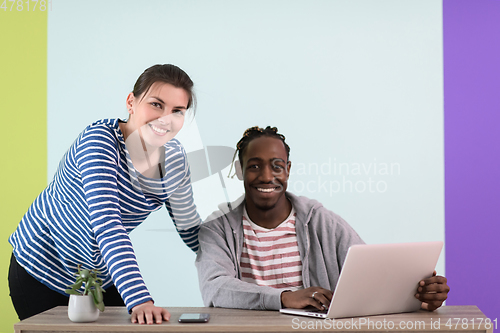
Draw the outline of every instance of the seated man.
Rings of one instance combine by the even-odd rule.
[[[349,246],[364,243],[356,232],[339,216],[323,207],[319,202],[303,197],[298,197],[286,191],[291,164],[289,160],[289,148],[283,135],[277,133],[277,129],[253,127],[246,131],[237,145],[239,161],[235,162],[236,173],[244,182],[245,194],[240,203],[232,205],[230,212],[224,204],[221,210],[212,214],[202,226],[199,235],[200,248],[196,260],[202,297],[206,306],[247,309],[277,310],[283,307],[298,308],[313,306],[319,309],[328,308]],[[416,296],[422,303],[422,309],[433,310],[441,306],[449,290],[445,277],[434,276],[420,282]]]

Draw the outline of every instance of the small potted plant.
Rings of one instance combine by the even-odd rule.
[[[70,295],[68,310],[68,316],[71,321],[76,322],[91,322],[96,320],[99,316],[99,311],[103,312],[105,307],[103,300],[103,296],[102,279],[98,278],[97,275],[98,271],[94,269],[90,270],[86,269],[81,269],[81,265],[78,265],[78,270],[75,274],[76,278],[75,284],[68,286],[65,292]],[[83,292],[80,291],[82,287],[85,288]]]

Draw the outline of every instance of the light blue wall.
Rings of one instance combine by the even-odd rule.
[[[292,172],[289,189],[298,194],[315,198],[347,220],[368,243],[444,240],[443,93],[442,34],[442,4],[439,0],[389,1],[201,1],[63,1],[57,2],[49,14],[48,58],[48,175],[50,180],[61,157],[82,129],[98,118],[126,117],[125,99],[136,79],[145,68],[157,63],[173,63],[184,69],[195,82],[199,105],[196,118],[187,124],[179,136],[188,152],[207,146],[234,146],[246,128],[256,125],[276,125],[291,147]],[[181,243],[165,210],[154,214],[131,235],[143,274],[157,304],[165,306],[201,306],[193,254]],[[195,199],[202,217],[206,217],[225,198],[218,175],[193,183]],[[244,192],[242,185],[235,179],[226,179],[229,195],[232,200]],[[444,274],[443,253],[437,271]]]

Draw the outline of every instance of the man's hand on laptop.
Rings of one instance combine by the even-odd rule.
[[[422,309],[432,311],[440,307],[447,298],[448,293],[450,288],[447,284],[447,279],[442,276],[438,276],[435,270],[432,277],[425,279],[421,280],[418,285],[417,290],[415,297],[422,302]]]
[[[284,291],[281,295],[281,301],[284,307],[289,308],[296,308],[300,309],[309,306],[313,306],[319,310],[323,310],[328,309],[331,300],[333,296],[332,291],[318,287],[311,287],[295,291]]]

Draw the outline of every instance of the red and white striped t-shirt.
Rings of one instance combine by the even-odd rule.
[[[244,241],[240,264],[242,275],[242,280],[262,286],[267,286],[277,288],[286,288],[292,290],[302,289],[302,265],[299,252],[295,227],[295,211],[292,206],[291,212],[287,219],[274,229],[267,229],[260,226],[251,221],[245,209],[243,216]]]

